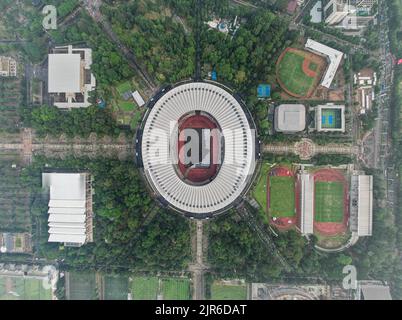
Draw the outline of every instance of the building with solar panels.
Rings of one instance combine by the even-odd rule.
[[[154,196],[165,206],[182,213],[186,216],[199,219],[208,218],[225,211],[242,201],[242,196],[248,191],[254,175],[256,153],[255,138],[255,127],[251,117],[240,99],[233,96],[228,88],[207,82],[189,82],[176,85],[161,94],[157,94],[158,98],[145,116],[141,133],[140,152],[136,157],[141,159],[144,176]]]

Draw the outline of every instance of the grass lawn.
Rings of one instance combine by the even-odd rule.
[[[157,299],[159,284],[159,279],[156,277],[134,277],[132,282],[132,286],[131,290],[132,292],[132,296],[134,300],[155,300]]]
[[[272,217],[294,217],[295,213],[295,192],[294,179],[293,177],[271,176],[270,179],[270,205],[269,212]]]
[[[253,190],[253,196],[254,198],[259,204],[262,208],[265,213],[267,212],[267,185],[266,187],[267,181],[267,175],[270,169],[271,169],[271,165],[268,163],[263,163],[261,169],[261,173],[257,184]]]
[[[127,112],[133,111],[135,107],[134,102],[131,100],[127,100],[129,101],[119,101],[118,104],[119,107],[122,111]]]
[[[246,300],[247,298],[247,289],[245,285],[226,285],[219,283],[213,283],[211,289],[211,300]]]
[[[292,93],[297,95],[306,96],[311,88],[313,87],[315,78],[314,77],[310,77],[304,73],[303,68],[303,62],[305,58],[303,56],[293,52],[286,52],[278,67],[278,73],[279,79],[288,91]]]
[[[162,280],[162,289],[163,299],[166,300],[189,300],[190,298],[190,283],[189,279],[175,278],[167,278]]]
[[[117,86],[116,89],[120,95],[124,94],[125,92],[130,91],[132,90],[132,86],[131,81],[127,81],[125,82],[124,82]]]
[[[339,223],[343,221],[344,211],[344,187],[343,183],[339,182],[321,182],[319,181],[315,183],[315,221],[320,222],[334,222]]]

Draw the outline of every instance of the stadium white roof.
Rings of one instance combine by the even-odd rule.
[[[81,74],[81,57],[79,53],[77,54],[49,54],[48,59],[48,89],[49,93],[77,93],[81,91],[80,72]]]
[[[142,154],[145,175],[154,189],[158,193],[175,208],[183,212],[199,214],[216,212],[227,208],[245,189],[254,171],[254,159],[255,155],[254,136],[247,118],[239,102],[227,91],[215,85],[208,83],[187,83],[176,87],[169,91],[156,102],[148,117],[143,131]],[[177,138],[177,121],[183,116],[195,110],[199,110],[207,113],[213,117],[220,126],[224,140],[224,151],[223,162],[215,178],[206,185],[191,185],[183,181],[177,174],[174,166],[177,162],[178,147]]]
[[[306,110],[304,105],[298,104],[284,104],[277,107],[275,111],[275,130],[281,132],[295,132],[304,131],[306,124]]]
[[[371,236],[372,234],[373,205],[373,177],[366,175],[359,175],[358,178],[358,231],[358,236]]]
[[[48,209],[49,216],[48,220],[49,224],[49,242],[63,242],[84,244],[86,240],[86,173],[42,173],[42,186],[50,189],[49,211]]]
[[[309,234],[313,234],[314,208],[314,179],[312,175],[308,173],[301,173],[299,177],[300,182],[301,186],[300,199],[300,207],[301,211],[300,224],[300,229],[302,234],[305,235]]]
[[[339,51],[318,42],[311,39],[308,39],[305,46],[306,48],[311,50],[322,55],[325,55],[329,60],[329,64],[325,74],[321,83],[321,85],[329,89],[335,76],[339,66],[342,60],[343,53]]]

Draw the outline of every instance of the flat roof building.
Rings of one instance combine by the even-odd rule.
[[[306,109],[304,105],[298,104],[283,104],[278,106],[275,110],[275,121],[274,123],[275,127],[275,131],[279,132],[290,133],[294,133],[299,132],[304,130],[306,125]]]
[[[358,225],[357,230],[358,236],[372,236],[373,205],[373,177],[366,175],[360,175],[357,177],[358,181],[358,216],[357,223]]]
[[[17,61],[10,57],[0,56],[0,77],[16,77],[17,75]]]
[[[88,242],[93,242],[92,220],[93,216],[92,207],[92,183],[91,176],[87,173],[42,173],[42,187],[49,188],[50,192],[48,210],[49,216],[48,220],[49,232],[49,242],[61,242],[68,246],[80,246]]]
[[[300,230],[303,235],[313,234],[314,214],[314,178],[311,174],[304,172],[299,174],[298,181],[300,188]]]
[[[337,50],[320,43],[309,38],[306,43],[305,48],[315,53],[325,57],[329,63],[324,75],[323,80],[322,78],[321,84],[323,87],[330,88],[343,57],[343,53]]]
[[[338,105],[328,104],[326,105],[320,105],[315,108],[315,112],[316,130],[319,132],[345,132],[345,105]]]
[[[384,285],[381,281],[368,280],[366,281],[358,281],[357,290],[357,294],[356,299],[359,300],[392,300],[392,297],[390,292],[390,288],[388,285]]]
[[[323,11],[324,19],[327,24],[332,25],[340,23],[349,13],[349,0],[323,0]]]
[[[90,70],[92,63],[92,49],[74,48],[70,45],[65,47],[56,47],[48,57],[48,92],[52,95],[55,107],[64,108],[80,108],[87,107],[91,105],[88,100],[89,96],[89,92],[94,90],[96,86],[96,80]]]

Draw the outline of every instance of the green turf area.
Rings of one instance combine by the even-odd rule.
[[[0,300],[52,300],[52,292],[51,288],[45,289],[44,285],[43,280],[39,279],[28,278],[18,277],[10,277],[0,276]]]
[[[96,286],[95,273],[90,273],[70,272],[69,275],[69,300],[96,300],[99,298],[96,290]]]
[[[126,276],[105,276],[104,279],[104,296],[105,300],[127,300],[128,298],[128,294],[129,290],[128,285],[128,277]]]
[[[288,177],[270,176],[270,205],[269,212],[272,217],[294,217],[295,213],[295,204],[294,177]]]
[[[214,300],[246,300],[247,298],[247,289],[245,285],[229,285],[218,283],[213,283],[212,287],[211,288],[211,299]]]
[[[157,299],[159,284],[159,279],[156,277],[134,277],[132,283],[132,296],[134,300],[155,300]]]
[[[319,181],[315,183],[315,222],[334,222],[339,223],[343,221],[344,211],[344,187],[343,183],[339,182],[323,182]]]
[[[332,129],[337,128],[341,128],[342,124],[341,117],[341,112],[340,110],[330,109],[322,109],[321,112],[321,122],[322,120],[321,127],[323,128]]]
[[[121,110],[126,112],[133,111],[135,107],[134,102],[131,100],[127,101],[120,101],[119,100],[118,105]]]
[[[125,92],[130,91],[132,90],[132,86],[131,81],[127,81],[123,83],[122,83],[116,87],[117,90],[120,95],[124,94]]]
[[[317,71],[318,69],[318,65],[316,63],[312,62],[309,64],[309,69],[313,71]]]
[[[162,289],[163,299],[166,300],[189,300],[190,298],[190,283],[189,279],[183,278],[167,278],[162,280]]]
[[[267,188],[267,175],[270,169],[271,169],[271,165],[267,163],[263,163],[262,166],[261,171],[258,182],[254,189],[253,190],[253,196],[256,201],[257,201],[262,208],[265,213],[267,212],[267,192],[266,194]]]
[[[294,94],[302,96],[306,96],[308,94],[309,90],[313,88],[315,79],[314,77],[310,77],[304,73],[303,69],[303,65],[304,57],[296,53],[292,52],[286,52],[279,64],[278,69],[278,74],[280,82],[284,85],[287,90]]]

